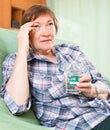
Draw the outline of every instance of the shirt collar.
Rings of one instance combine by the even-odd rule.
[[[46,58],[42,55],[41,55],[38,53],[34,53],[34,52],[31,48],[30,50],[27,57],[27,61],[30,61],[34,59],[43,60],[47,60],[47,58]],[[54,46],[52,50],[53,54],[56,55],[57,51],[56,46]]]

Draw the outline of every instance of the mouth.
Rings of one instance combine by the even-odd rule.
[[[39,42],[45,43],[52,42],[52,40],[50,39],[44,39],[46,40],[42,40]]]

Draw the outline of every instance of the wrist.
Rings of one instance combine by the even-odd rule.
[[[93,98],[103,99],[107,99],[108,97],[108,90],[107,89],[102,87],[101,85],[99,89],[99,86],[95,84],[93,84],[94,92],[95,97]]]
[[[17,55],[27,57],[27,56],[29,52],[29,51],[22,50],[18,50],[17,53]]]
[[[97,86],[94,84],[92,84],[91,92],[90,97],[94,98],[98,98],[99,96],[99,92]]]

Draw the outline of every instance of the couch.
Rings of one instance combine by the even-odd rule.
[[[36,119],[31,109],[29,112],[25,113],[22,115],[16,116],[11,114],[1,98],[0,99],[0,130],[47,130],[49,129],[40,125],[39,124],[38,120]],[[0,28],[0,88],[2,84],[2,70],[1,66],[4,59],[6,55],[10,54],[8,53],[16,52],[17,48],[17,37],[18,31],[16,30],[11,30]]]
[[[40,125],[38,120],[35,117],[32,111],[33,110],[28,111],[28,112],[21,115],[17,116],[11,114],[8,109],[0,97],[0,130],[47,130],[49,129]],[[0,88],[2,84],[2,70],[1,66],[3,61],[7,54],[8,55],[10,53],[18,51],[17,50],[17,38],[18,30],[11,30],[0,28]],[[66,41],[58,40],[58,39],[56,40],[57,44],[60,44]],[[107,129],[101,126],[99,126],[99,130],[102,130]],[[103,122],[104,125],[104,123],[106,124],[107,122]],[[68,43],[70,43],[69,41]],[[108,121],[109,123],[109,120]]]

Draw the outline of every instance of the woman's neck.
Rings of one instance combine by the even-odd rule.
[[[53,53],[52,50],[47,50],[49,51],[42,51],[44,52],[38,51],[37,50],[37,54],[41,55],[45,57],[52,62],[57,63],[57,61],[56,57]]]

